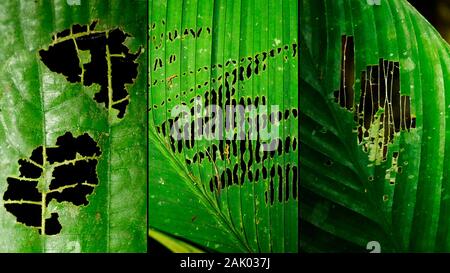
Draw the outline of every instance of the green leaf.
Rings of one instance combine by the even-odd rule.
[[[301,92],[300,133],[302,152],[299,159],[302,165],[300,191],[301,223],[300,250],[314,252],[366,251],[369,242],[376,241],[380,244],[381,252],[437,252],[450,250],[449,215],[449,180],[448,176],[450,143],[447,139],[448,109],[450,102],[444,90],[448,89],[449,47],[432,26],[406,1],[380,1],[381,5],[369,5],[366,1],[340,0],[300,1],[301,17],[300,50],[301,54],[300,87]]]
[[[153,229],[150,229],[149,234],[149,236],[168,248],[171,251],[175,253],[203,253],[205,252],[201,250],[178,239],[169,236]]]
[[[41,59],[40,50],[49,48],[55,34],[64,30],[70,30],[74,24],[87,25],[98,19],[96,30],[106,31],[118,28],[131,35],[123,44],[133,53],[146,46],[146,34],[144,30],[147,23],[146,1],[136,1],[132,6],[126,1],[80,1],[80,5],[68,5],[68,1],[1,1],[0,6],[0,21],[3,35],[0,44],[0,124],[0,140],[2,144],[0,156],[0,192],[7,192],[7,178],[20,175],[18,160],[28,158],[36,148],[42,146],[51,149],[57,142],[57,138],[67,133],[77,136],[87,133],[96,143],[101,151],[96,170],[98,184],[87,198],[88,204],[83,206],[52,201],[48,205],[48,213],[58,213],[62,230],[54,235],[40,235],[34,228],[18,223],[18,219],[5,209],[6,201],[0,201],[0,252],[146,252],[146,143],[145,139],[146,131],[146,57],[143,53],[136,61],[139,65],[136,81],[124,85],[130,97],[124,118],[113,121],[105,106],[92,99],[101,86],[96,83],[88,87],[78,83],[70,83],[64,75],[52,71]],[[84,62],[89,61],[85,54],[79,58]],[[59,62],[67,62],[69,58],[60,58]],[[68,173],[67,180],[73,179]]]
[[[150,75],[149,112],[149,223],[150,227],[213,251],[226,252],[297,252],[298,248],[298,91],[297,65],[298,61],[297,27],[298,23],[297,1],[255,1],[224,0],[220,1],[196,1],[154,0],[150,2],[149,71]],[[226,105],[243,106],[254,105],[258,111],[256,116],[245,118],[265,118],[254,138],[245,130],[234,129],[226,130]],[[280,135],[265,139],[261,132],[269,127]],[[219,106],[223,111],[223,115],[212,115],[213,105]],[[236,118],[243,121],[249,129],[250,122],[241,115]],[[269,119],[270,111],[274,111],[273,118],[280,116],[280,121]],[[180,128],[186,128],[186,138],[181,140],[176,138],[184,135]],[[194,132],[194,123],[202,129],[202,133]]]

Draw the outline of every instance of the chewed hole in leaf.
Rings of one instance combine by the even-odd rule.
[[[415,128],[415,117],[411,115],[410,104],[410,97],[401,95],[400,92],[400,79],[399,74],[400,66],[399,62],[391,61],[380,58],[378,65],[367,66],[367,69],[361,72],[361,92],[359,104],[354,104],[354,46],[353,37],[344,35],[342,38],[341,61],[341,76],[340,89],[334,92],[335,100],[340,106],[354,111],[356,121],[358,125],[357,130],[359,143],[363,145],[363,150],[369,154],[369,159],[379,164],[381,161],[385,161],[388,151],[388,144],[393,143],[395,135],[401,131],[408,131],[412,128]]]
[[[87,133],[76,137],[69,132],[57,139],[55,146],[49,147],[40,146],[33,150],[30,157],[18,160],[20,176],[11,176],[7,178],[8,187],[3,196],[5,207],[7,211],[16,216],[18,222],[38,229],[40,234],[53,235],[59,233],[62,227],[58,219],[58,213],[48,211],[48,205],[53,199],[57,202],[68,202],[78,206],[88,204],[87,196],[93,192],[98,183],[98,177],[96,169],[101,152],[97,144]]]
[[[95,30],[96,20],[90,25],[74,25],[69,29],[63,30],[55,35],[52,42],[47,49],[43,49],[39,51],[40,56],[42,61],[51,71],[63,74],[69,82],[74,83],[79,82],[86,86],[90,86],[94,83],[100,85],[100,90],[94,95],[94,99],[99,103],[103,103],[110,114],[114,110],[117,114],[117,118],[123,118],[130,99],[124,84],[132,84],[137,77],[138,69],[138,64],[135,62],[141,52],[141,48],[137,53],[131,53],[124,43],[130,35],[118,28],[102,31]]]
[[[399,62],[396,62],[380,59],[378,65],[372,66],[368,66],[366,71],[363,71],[361,77],[361,94],[358,112],[358,120],[359,124],[358,131],[358,137],[359,141],[367,152],[374,148],[378,150],[379,155],[373,155],[377,158],[386,159],[388,144],[393,142],[394,138],[394,134],[401,131],[408,131],[415,126],[414,118],[410,113],[410,96],[400,96]],[[373,128],[378,128],[378,130],[373,130]]]

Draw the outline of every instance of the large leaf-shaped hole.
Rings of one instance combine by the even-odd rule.
[[[125,87],[125,84],[132,84],[137,77],[138,69],[138,65],[135,61],[141,53],[141,49],[135,53],[131,53],[124,43],[130,35],[117,28],[109,30],[99,31],[94,29],[97,23],[95,20],[91,25],[81,25],[75,24],[69,29],[63,30],[55,35],[52,42],[47,49],[43,49],[39,51],[40,56],[42,61],[51,71],[63,74],[69,82],[75,83],[78,82],[86,86],[90,86],[94,83],[100,85],[100,90],[94,95],[94,99],[99,103],[103,103],[110,114],[116,113],[118,118],[123,118],[130,100],[129,94]]]
[[[381,161],[385,161],[388,153],[388,145],[394,141],[395,134],[401,131],[410,131],[411,128],[415,128],[415,117],[411,114],[410,105],[410,96],[405,96],[400,94],[400,63],[397,61],[390,61],[380,57],[378,65],[369,65],[366,69],[361,72],[361,90],[359,104],[355,104],[354,99],[354,80],[355,70],[354,45],[353,36],[342,36],[340,80],[340,86],[339,90],[334,91],[335,102],[346,109],[354,112],[358,135],[358,142],[363,145],[363,150],[369,154],[369,159],[379,164]]]
[[[55,146],[50,147],[40,146],[33,150],[30,157],[18,160],[20,176],[11,176],[7,178],[8,187],[3,197],[6,210],[15,216],[18,222],[38,229],[40,234],[53,235],[59,233],[62,227],[58,219],[59,215],[55,212],[48,212],[48,205],[53,199],[57,202],[68,202],[77,206],[88,205],[87,195],[91,195],[98,184],[98,176],[96,172],[97,163],[101,152],[97,144],[87,133],[76,137],[69,132],[57,139]]]

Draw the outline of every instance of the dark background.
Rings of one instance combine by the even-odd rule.
[[[448,42],[450,42],[450,0],[408,0],[408,2],[414,6],[435,28],[439,31],[444,39]]]

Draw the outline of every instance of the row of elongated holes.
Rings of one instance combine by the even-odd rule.
[[[270,167],[263,166],[253,171],[248,169],[248,178],[250,182],[259,181],[260,176],[264,179],[269,179],[269,189],[265,193],[265,202],[267,203],[274,204],[277,196],[278,202],[286,202],[291,198],[296,200],[299,186],[298,171],[298,167],[289,163],[284,166],[277,164],[275,164]],[[242,185],[246,175],[244,172],[239,173],[239,168],[236,163],[233,168],[228,167],[223,171],[221,172],[220,177],[215,176],[210,180],[209,185],[211,192],[219,191],[219,188],[230,186],[234,184]]]
[[[268,159],[273,159],[276,155],[281,156],[285,153],[294,152],[299,148],[296,136],[288,136],[284,139],[278,138],[268,145],[273,147],[268,151],[259,152],[263,142],[258,138],[254,141],[249,140],[248,136],[239,136],[241,140],[237,140],[237,132],[234,132],[232,140],[220,140],[208,146],[207,150],[195,152],[190,158],[186,158],[186,164],[201,164],[203,160],[207,159],[214,164],[220,160],[224,162],[231,162],[228,157],[241,157],[238,164],[233,161],[233,165],[221,170],[221,175],[213,175],[209,183],[211,191],[218,191],[222,188],[234,184],[242,185],[247,178],[249,182],[258,181],[260,177],[264,179],[269,179],[269,189],[265,192],[266,203],[272,203],[276,200],[275,195],[275,188],[279,191],[278,198],[280,202],[288,200],[289,196],[296,199],[298,184],[297,168],[294,161],[281,172],[282,166],[272,167],[259,166],[252,171],[253,162],[261,163]],[[210,78],[211,83],[219,83],[215,88],[208,89],[209,81],[197,85],[163,100],[160,105],[154,104],[149,110],[156,109],[184,96],[189,92],[205,88],[202,92],[203,104],[203,109],[211,105],[221,105],[241,106],[252,105],[256,107],[267,104],[266,96],[244,97],[236,98],[236,82],[250,79],[254,75],[258,75],[267,70],[268,60],[279,55],[284,51],[291,51],[291,57],[295,58],[298,50],[297,43],[268,50],[248,57],[242,57],[237,67],[238,61],[229,59],[225,64],[212,64],[211,69],[223,69],[230,66],[237,66],[232,69],[221,74],[216,78]],[[195,146],[195,129],[202,130],[204,124],[209,121],[211,117],[194,117],[201,114],[196,112],[196,108],[192,106],[189,113],[195,118],[190,121],[189,127],[190,137],[178,140],[169,136],[169,131],[178,118],[167,118],[160,126],[156,126],[157,131],[165,137],[169,137],[171,150],[176,153],[182,153],[184,148],[192,150]],[[263,124],[259,124],[260,113],[256,117],[256,130],[267,127],[273,120],[272,114],[276,116],[274,120],[279,121],[292,118],[297,119],[298,113],[298,108],[290,108],[267,115],[262,113]],[[153,80],[151,85],[167,82],[166,88],[170,89],[173,82],[179,75],[174,75],[166,79]],[[162,58],[155,58],[153,62],[153,72],[164,66]],[[209,67],[199,67],[196,72],[194,70],[184,72],[180,76],[185,76],[204,71],[208,71]],[[169,64],[175,62],[176,56],[170,55]],[[193,104],[197,96],[190,99],[189,104]],[[212,126],[213,135],[218,128]],[[181,105],[187,106],[187,102],[180,101]],[[277,176],[280,182],[274,187]],[[252,125],[252,120],[247,118],[248,123]],[[282,191],[283,187],[286,191],[283,197]],[[174,37],[179,37],[176,31]],[[248,154],[248,160],[243,159]],[[173,36],[169,32],[169,38]],[[166,109],[170,113],[171,109]]]
[[[248,79],[253,70],[257,75],[259,70],[265,70],[267,67],[267,63],[266,61],[268,57],[274,58],[279,55],[284,51],[290,51],[292,52],[290,56],[295,59],[298,50],[296,42],[292,44],[280,47],[259,53],[254,56],[242,57],[240,61],[240,76],[242,79],[246,71]],[[164,61],[159,57],[157,57],[152,61],[153,71],[156,71],[164,66]],[[237,66],[237,60],[228,60],[225,64],[226,68],[232,65]],[[225,67],[222,64],[213,64],[211,67],[212,70],[222,69]],[[171,54],[169,57],[169,64],[173,64],[177,59],[175,54]],[[203,70],[208,71],[210,67],[206,66],[197,69],[197,73]],[[190,74],[194,74],[195,70],[191,70],[182,74],[184,76]],[[158,82],[163,83],[164,79],[159,80],[161,81],[156,80],[152,81],[155,86]],[[287,54],[284,59],[287,60]],[[243,65],[248,62],[247,66]],[[220,77],[218,80],[221,81]]]
[[[258,166],[268,159],[274,159],[276,155],[281,156],[288,153],[297,151],[298,147],[298,141],[296,137],[291,136],[287,136],[283,139],[277,138],[271,141],[268,146],[270,149],[260,152],[263,143],[259,138],[259,134],[256,140],[249,140],[249,136],[251,132],[251,128],[249,128],[248,135],[244,136],[242,141],[237,139],[237,132],[232,140],[220,140],[208,146],[207,150],[194,152],[192,158],[186,158],[187,165],[196,164],[201,164],[203,160],[207,160],[215,165],[219,160],[231,165],[221,172],[220,176],[214,175],[209,182],[211,191],[216,190],[229,186],[233,184],[242,185],[246,179],[251,182],[258,181],[261,176],[264,179],[269,178],[269,189],[266,193],[266,201],[272,204],[275,200],[274,182],[277,175],[279,177],[278,184],[278,198],[279,202],[286,201],[290,196],[296,200],[298,184],[297,167],[294,163],[291,163],[283,176],[281,171],[278,169],[283,167],[271,167],[269,172],[265,166]],[[192,135],[186,139],[175,140],[174,138],[169,137],[171,150],[176,153],[183,153],[183,148],[192,149],[195,147],[195,141],[194,134],[195,128],[202,128],[201,125],[207,122],[207,118],[202,117],[190,122],[190,131]],[[292,109],[286,109],[284,113],[280,111],[273,113],[275,121],[279,121],[283,120],[287,121],[291,118],[297,119],[298,115],[298,110],[294,108]],[[177,119],[169,119],[160,126],[157,126],[157,131],[167,138],[169,130]],[[229,157],[239,157],[238,163],[230,161]],[[272,122],[271,113],[264,120],[268,122]],[[251,170],[255,161],[257,165],[256,170]],[[283,187],[285,190],[285,195],[281,194]],[[259,122],[259,113],[255,118]],[[260,125],[256,121],[257,131]],[[256,100],[260,101],[258,96],[252,101]],[[246,119],[251,124],[250,117]],[[248,160],[245,159],[245,155],[248,155]],[[241,97],[240,103],[244,103]],[[291,191],[288,190],[290,184]],[[251,99],[247,102],[252,103]]]

